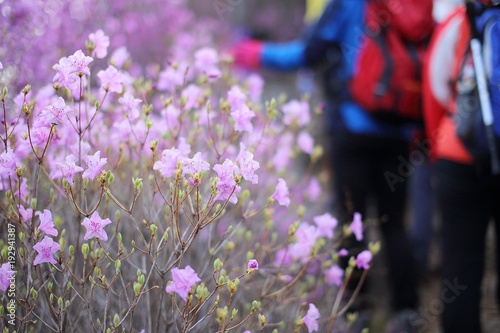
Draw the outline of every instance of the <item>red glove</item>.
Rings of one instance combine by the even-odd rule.
[[[261,55],[263,48],[263,44],[261,41],[253,40],[246,40],[232,47],[230,52],[233,57],[235,65],[251,69],[256,69],[260,68],[261,64]]]

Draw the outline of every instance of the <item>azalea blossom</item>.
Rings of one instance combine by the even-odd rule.
[[[258,270],[259,266],[258,261],[256,259],[253,259],[249,260],[247,267],[248,270]]]
[[[195,60],[195,68],[209,77],[209,78],[214,79],[220,77],[221,75],[220,69],[218,67],[219,57],[216,50],[212,48],[204,47],[206,48],[202,48],[195,52],[194,56]]]
[[[264,81],[262,77],[260,75],[253,73],[245,80],[247,87],[249,96],[252,102],[259,102],[261,99],[262,94],[264,85]]]
[[[314,140],[312,136],[307,132],[305,131],[301,131],[298,136],[297,140],[297,144],[300,150],[304,152],[305,153],[310,154],[313,152],[314,146]]]
[[[84,240],[90,239],[94,237],[98,238],[104,241],[106,241],[108,238],[106,231],[104,229],[105,226],[112,223],[109,218],[103,219],[99,216],[99,212],[95,211],[90,218],[85,218],[81,224],[88,230],[84,236]]]
[[[32,127],[49,127],[53,124],[57,124],[61,123],[63,124],[68,122],[68,118],[73,112],[70,106],[67,105],[65,101],[62,97],[58,97],[54,102],[43,109],[40,114],[38,114],[34,123]]]
[[[193,269],[188,265],[184,269],[180,269],[176,267],[171,270],[172,274],[172,280],[167,286],[165,290],[168,293],[176,292],[185,302],[189,292],[194,285],[202,281],[201,280]]]
[[[308,184],[307,189],[306,187],[306,192],[309,197],[310,201],[316,202],[319,198],[321,194],[322,190],[319,180],[315,177],[312,177]]]
[[[325,214],[318,216],[314,217],[313,220],[317,226],[318,230],[319,236],[323,236],[332,239],[334,235],[334,230],[337,226],[338,222],[330,213],[325,213]]]
[[[364,250],[357,255],[356,260],[356,264],[359,269],[363,269],[366,270],[370,269],[371,265],[371,261],[373,257],[373,254],[368,250]]]
[[[107,54],[107,50],[110,44],[110,40],[108,36],[103,32],[104,31],[100,29],[95,32],[90,34],[89,36],[89,40],[93,42],[95,46],[95,50],[93,52],[97,58],[101,58],[99,59],[105,58]]]
[[[277,200],[280,205],[288,207],[290,203],[289,192],[287,185],[284,179],[280,178],[279,177],[278,182],[275,191],[272,196],[275,200]]]
[[[84,179],[89,179],[93,180],[98,175],[102,172],[104,166],[107,162],[107,158],[100,158],[100,151],[98,151],[93,155],[88,155],[86,158],[87,169],[85,169],[82,175],[83,180]]]
[[[309,124],[311,118],[310,116],[309,105],[307,102],[303,101],[292,100],[282,106],[282,110],[284,114],[284,118],[283,120],[286,125],[289,125],[295,122],[300,126],[304,126]]]
[[[309,333],[316,331],[318,331],[318,319],[320,318],[320,314],[317,308],[314,304],[310,303],[308,311],[306,315],[302,319],[303,322],[307,328]]]
[[[344,277],[344,270],[337,265],[334,265],[325,271],[326,281],[327,285],[335,285],[338,287],[341,285]]]
[[[84,170],[84,169],[79,166],[77,166],[75,162],[76,158],[74,155],[71,154],[66,157],[64,164],[59,162],[55,163],[55,171],[52,172],[51,177],[53,179],[58,179],[62,178],[66,180],[70,183],[73,183],[73,178],[75,174]]]
[[[255,171],[260,168],[259,163],[253,159],[254,155],[247,150],[246,146],[242,143],[240,143],[240,150],[239,154],[235,160],[236,163],[239,167],[239,172],[245,180],[252,182],[254,184],[258,184],[258,175],[255,174]]]
[[[237,185],[234,179],[234,174],[238,172],[238,168],[231,160],[227,159],[222,164],[218,164],[213,167],[213,169],[218,175],[218,179],[216,188],[217,190],[217,195],[215,199],[216,200],[224,201],[227,200],[232,203],[236,204],[238,200],[236,196],[240,191],[241,187]]]
[[[122,73],[114,66],[110,65],[106,70],[102,70],[98,72],[97,76],[98,76],[101,82],[101,89],[107,92],[112,92],[121,93],[123,89],[123,85],[122,85],[124,78]]]
[[[361,241],[363,238],[363,228],[362,217],[360,213],[356,212],[354,214],[353,220],[349,226],[349,227],[354,234],[357,241]]]
[[[194,175],[199,173],[203,171],[206,171],[210,169],[210,164],[201,158],[201,152],[197,152],[192,159],[183,159],[181,165],[182,165],[183,175],[188,174]]]
[[[23,221],[26,222],[30,221],[32,219],[33,215],[33,209],[31,208],[26,209],[24,206],[20,205],[18,207],[20,216]]]
[[[312,251],[314,245],[319,236],[318,229],[314,226],[302,222],[295,233],[296,242],[289,246],[289,251],[292,258],[296,260],[305,261],[308,259]]]
[[[4,292],[8,289],[11,283],[11,280],[15,273],[11,268],[11,264],[9,263],[5,263],[1,265],[0,270],[0,290]]]
[[[118,48],[112,53],[110,60],[110,64],[111,64],[118,68],[122,68],[130,57],[130,55],[126,47],[122,46]]]
[[[231,110],[235,110],[238,109],[244,105],[246,105],[246,96],[241,90],[238,86],[233,86],[228,92],[227,94],[227,98],[231,108]]]
[[[167,177],[173,177],[174,173],[178,166],[178,162],[181,157],[180,151],[175,148],[171,148],[163,151],[161,159],[155,162],[153,166],[153,170],[158,170],[162,176]]]
[[[170,92],[175,90],[176,87],[181,86],[184,82],[184,73],[185,67],[179,66],[176,68],[170,66],[159,74],[159,79],[157,84],[157,88],[162,91],[166,91]]]
[[[38,229],[48,235],[56,236],[58,235],[58,231],[54,228],[55,226],[54,221],[53,221],[51,212],[46,209],[42,212],[44,213],[37,212],[38,217],[39,215],[40,223]]]
[[[43,240],[34,245],[33,247],[38,253],[38,254],[33,263],[35,266],[41,263],[48,262],[48,263],[57,264],[57,262],[53,256],[56,252],[60,250],[60,245],[51,238],[47,236],[44,236]]]
[[[89,76],[90,74],[89,64],[94,60],[92,57],[86,56],[85,55],[81,50],[78,50],[72,55],[68,57],[68,60],[71,68],[71,72],[69,73],[75,73],[78,75],[85,75]]]
[[[253,130],[253,126],[251,122],[251,121],[255,116],[255,114],[247,105],[243,104],[238,108],[231,112],[231,116],[235,122],[235,125],[234,130],[237,131],[246,131],[250,132]]]
[[[15,154],[13,150],[12,149],[8,149],[8,150],[1,153],[0,156],[0,177],[16,177],[16,175],[15,171],[18,165],[17,159]]]
[[[139,104],[143,102],[142,101],[141,99],[134,98],[134,97],[131,93],[127,91],[123,96],[118,99],[118,102],[122,105],[123,105],[126,112],[126,114],[131,121],[133,121],[137,120],[140,116]]]
[[[194,84],[189,84],[183,91],[181,95],[185,99],[186,103],[184,107],[187,111],[198,106],[199,104],[199,99],[201,95],[202,91],[198,86]]]

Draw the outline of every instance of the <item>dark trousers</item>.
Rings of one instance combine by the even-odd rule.
[[[444,306],[442,318],[442,326],[445,333],[453,333],[464,332],[477,333],[481,332],[480,313],[481,285],[484,273],[485,259],[485,248],[487,228],[492,219],[496,222],[496,232],[498,237],[498,225],[500,221],[500,177],[478,177],[475,167],[456,163],[445,160],[438,160],[436,166],[436,191],[437,199],[442,218],[442,262],[443,284],[440,296]],[[500,267],[500,251],[497,244],[496,266]],[[497,291],[496,299],[500,302],[500,296]]]
[[[408,179],[412,172],[411,164],[408,160],[409,148],[409,142],[403,140],[342,133],[337,133],[331,138],[332,147],[331,153],[337,206],[337,215],[340,221],[348,223],[352,220],[352,214],[359,211],[365,218],[367,210],[368,198],[372,199],[377,209],[381,233],[383,237],[382,245],[388,267],[389,285],[392,289],[392,304],[395,310],[400,310],[408,308],[416,308],[418,304],[417,291],[417,275],[415,262],[412,255],[411,245],[406,232],[404,222],[406,198],[406,190]]]

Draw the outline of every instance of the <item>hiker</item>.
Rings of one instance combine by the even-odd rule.
[[[481,20],[475,18],[479,8],[485,5],[479,2],[470,2],[454,11],[435,32],[431,42],[427,64],[424,70],[424,110],[427,135],[432,148],[432,158],[435,162],[435,191],[442,222],[442,288],[440,294],[440,300],[443,307],[442,318],[443,333],[460,332],[482,332],[480,317],[481,285],[484,274],[486,234],[490,221],[494,219],[498,237],[500,218],[500,176],[496,174],[495,155],[489,156],[484,164],[478,157],[477,149],[460,135],[464,125],[469,125],[479,131],[484,131],[491,127],[475,121],[475,115],[482,115],[483,110],[488,110],[488,99],[481,100],[479,94],[494,96],[498,99],[499,87],[494,87],[487,93],[483,90],[478,90],[478,80],[486,78],[480,74],[482,66],[473,57],[470,46],[474,31],[481,31],[481,25],[477,29],[475,22],[485,22],[483,14]],[[483,65],[486,70],[488,80],[492,80],[493,72],[500,70],[498,41],[500,37],[500,8],[497,8],[496,29],[490,29],[491,36],[483,38],[483,44],[489,40],[494,41],[490,50],[490,57],[484,56],[485,61],[492,61]],[[500,247],[497,245],[496,261],[497,273],[500,266]],[[489,6],[488,10],[492,13],[492,1],[481,1]],[[492,117],[497,126],[500,121],[500,117]],[[497,299],[500,305],[500,292],[497,288]],[[500,134],[497,130],[494,135],[498,141]],[[498,103],[493,111],[499,114]],[[467,96],[472,98],[464,102]],[[488,142],[494,146],[494,140]]]
[[[331,158],[336,217],[344,223],[350,223],[356,211],[366,218],[369,199],[373,199],[377,212],[377,221],[383,237],[383,248],[386,258],[393,313],[388,332],[417,332],[418,315],[416,311],[418,305],[417,286],[418,274],[405,227],[405,208],[408,179],[411,174],[408,170],[409,149],[420,109],[419,81],[409,85],[399,84],[400,89],[410,85],[414,93],[410,102],[404,107],[395,104],[398,99],[385,97],[379,100],[386,104],[373,108],[364,107],[379,98],[364,93],[372,93],[374,87],[366,88],[365,82],[353,80],[358,74],[391,67],[372,63],[367,70],[360,64],[364,61],[369,63],[377,60],[369,55],[365,59],[361,59],[365,37],[376,35],[380,36],[382,31],[392,37],[391,42],[399,42],[399,34],[393,24],[402,26],[412,35],[406,41],[407,45],[427,38],[434,26],[432,14],[432,0],[400,1],[398,6],[390,8],[386,5],[392,1],[362,0],[341,1],[335,0],[329,2],[320,18],[305,38],[286,43],[269,43],[256,40],[245,41],[235,47],[233,53],[235,64],[249,68],[264,68],[287,71],[327,64],[328,71],[324,72],[325,122],[325,132],[328,136],[327,153]],[[404,59],[412,65],[419,54],[408,54],[404,46],[398,45]],[[393,80],[393,75],[403,75],[406,67],[392,64],[399,71],[391,71],[384,79]],[[371,305],[368,299],[360,296],[360,305],[353,310],[360,310]],[[356,247],[366,246],[351,238],[349,249],[354,256]],[[361,97],[368,100],[361,102],[354,98],[354,91],[361,93]],[[416,76],[421,70],[411,68]],[[394,87],[386,87],[391,92]]]

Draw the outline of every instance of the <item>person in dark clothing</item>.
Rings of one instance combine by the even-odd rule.
[[[415,129],[415,123],[389,122],[376,117],[352,99],[348,86],[355,70],[357,53],[362,49],[362,37],[366,30],[365,21],[367,0],[333,1],[329,2],[320,18],[303,38],[286,43],[272,43],[253,40],[245,41],[235,47],[233,53],[235,64],[249,68],[263,68],[287,71],[329,63],[328,70],[323,73],[324,77],[323,85],[325,101],[325,131],[327,135],[327,150],[332,160],[332,169],[336,218],[345,223],[352,221],[355,211],[367,216],[369,198],[376,205],[379,223],[383,238],[391,290],[392,306],[395,315],[390,327],[391,332],[414,332],[418,331],[416,313],[418,305],[417,285],[418,273],[405,227],[406,181],[395,182],[389,175],[400,175],[402,168],[401,163],[408,160],[411,139]],[[433,25],[432,2],[425,0],[420,4],[429,10],[429,25]],[[348,240],[350,249],[364,246],[353,238]]]

